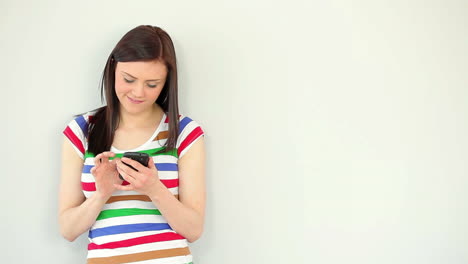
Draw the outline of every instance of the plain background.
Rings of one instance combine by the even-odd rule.
[[[71,244],[60,236],[57,224],[57,196],[59,179],[61,132],[74,115],[101,106],[98,85],[106,58],[123,34],[141,24],[157,25],[166,30],[174,40],[178,57],[181,112],[199,122],[206,132],[207,160],[207,213],[204,236],[191,245],[196,264],[271,263],[369,264],[402,263],[468,263],[467,124],[468,5],[466,1],[431,0],[425,1],[365,0],[305,1],[40,1],[2,0],[0,4],[0,62],[2,101],[2,193],[1,227],[2,263],[84,263],[86,256],[86,234]]]

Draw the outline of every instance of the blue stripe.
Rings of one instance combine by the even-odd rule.
[[[188,117],[184,117],[179,123],[179,135],[181,134],[187,124],[188,124],[193,120]]]
[[[147,231],[165,230],[166,229],[173,230],[167,223],[143,223],[141,224],[136,224],[120,225],[101,228],[95,229],[89,231],[89,238],[93,238],[102,236],[118,234],[127,233]]]
[[[155,164],[158,171],[178,171],[178,165],[175,163],[158,163],[160,164]]]
[[[82,115],[75,118],[76,123],[80,126],[80,127],[83,132],[84,136],[87,137],[88,133],[88,124]]]
[[[82,173],[90,173],[91,168],[95,167],[93,166],[95,165],[84,165],[83,168]]]
[[[155,162],[155,165],[158,171],[178,171],[178,165],[175,163],[162,163],[156,164]],[[82,173],[90,173],[90,170],[95,166],[93,165],[84,165],[83,168]]]

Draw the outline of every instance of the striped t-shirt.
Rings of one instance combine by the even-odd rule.
[[[192,256],[186,239],[171,228],[164,217],[152,202],[149,197],[134,191],[124,191],[116,190],[104,206],[96,221],[89,230],[88,259],[88,264],[102,263],[177,264],[192,263]],[[168,137],[168,117],[165,113],[154,134],[143,145],[131,150],[121,150],[111,147],[111,151],[115,152],[117,157],[121,157],[125,151],[134,151],[147,153],[153,157],[161,182],[178,198],[178,159],[184,155],[196,140],[204,136],[204,132],[198,124],[187,116],[179,115],[179,134],[176,147],[173,151],[157,154],[153,154],[161,150]],[[76,118],[70,122],[63,132],[70,141],[78,154],[84,161],[81,178],[82,191],[87,199],[96,191],[94,177],[90,172],[94,164],[94,154],[87,152],[87,145],[88,125],[94,112],[90,112]],[[130,184],[124,180],[123,185]]]

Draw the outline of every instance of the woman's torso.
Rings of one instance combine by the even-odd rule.
[[[146,263],[190,263],[192,259],[187,240],[172,229],[166,220],[149,198],[134,191],[116,191],[104,206],[96,221],[89,231],[88,263],[128,263],[140,261],[148,261]],[[146,132],[149,137],[140,141],[144,143],[133,149],[122,150],[113,146],[110,150],[116,153],[116,157],[121,157],[125,151],[145,152],[152,156],[156,166],[160,180],[177,199],[179,182],[178,173],[178,155],[176,150],[160,154],[156,154],[166,142],[168,135],[168,123],[167,116],[165,113],[153,133]],[[94,155],[86,152],[84,158],[84,163],[81,178],[83,193],[88,199],[96,189],[93,175],[89,172],[94,165]],[[121,148],[134,144],[135,142],[126,143],[123,137],[114,142]],[[122,185],[128,185],[125,181]]]

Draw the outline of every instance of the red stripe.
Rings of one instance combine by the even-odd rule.
[[[82,188],[85,191],[96,191],[96,189],[95,182],[81,182]],[[122,185],[128,185],[131,184],[126,181],[123,181]]]
[[[179,185],[179,179],[172,179],[168,180],[161,180],[161,181],[167,188],[171,188],[178,187]],[[82,188],[85,191],[96,191],[96,187],[94,182],[81,182]],[[130,183],[126,181],[123,181],[122,184],[124,186],[129,185]]]
[[[67,127],[64,131],[64,133],[71,141],[81,152],[84,155],[85,150],[84,149],[83,145],[81,141],[75,134],[68,125]]]
[[[158,234],[145,236],[136,238],[119,241],[107,243],[99,245],[91,242],[88,246],[88,250],[103,249],[111,249],[120,248],[138,245],[156,242],[169,241],[174,240],[185,239],[184,237],[176,233],[171,232],[162,233]]]
[[[82,188],[85,191],[96,191],[96,187],[94,182],[81,182]]]
[[[198,126],[185,138],[178,149],[178,153],[179,157],[181,152],[196,139],[203,134],[203,131],[200,126]]]
[[[159,180],[168,188],[178,187],[179,183],[179,180],[177,179],[172,179],[168,180]],[[125,185],[130,185],[130,183],[126,181],[123,181],[122,185],[127,186]]]
[[[179,179],[172,179],[170,180],[160,180],[167,188],[171,188],[178,187],[179,185]]]

